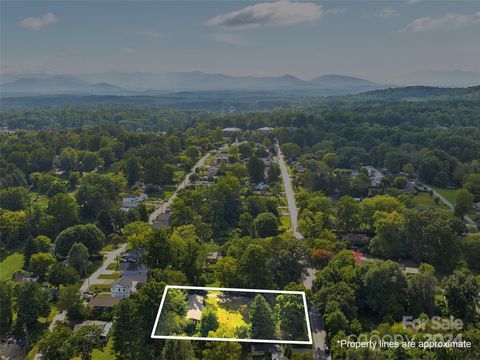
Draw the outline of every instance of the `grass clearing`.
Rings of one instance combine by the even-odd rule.
[[[206,304],[215,307],[217,311],[219,326],[213,335],[213,337],[234,337],[235,333],[235,328],[246,324],[244,318],[246,315],[247,305],[243,302],[237,302],[229,301],[228,304],[221,304],[218,297],[222,293],[211,291],[205,300]]]
[[[450,209],[444,204],[440,201],[439,200],[437,204],[435,201],[435,198],[428,193],[426,192],[419,192],[419,193],[413,196],[413,201],[417,209],[428,210],[433,210],[447,213],[451,213]]]
[[[95,349],[92,353],[92,360],[115,360],[116,358],[114,354],[112,353],[113,349],[113,339],[111,336],[103,349],[101,350]]]
[[[97,277],[100,279],[110,279],[115,280],[121,277],[121,273],[120,272],[116,272],[112,274],[101,274]]]
[[[18,252],[13,253],[8,255],[0,262],[0,281],[9,280],[16,271],[21,270],[24,264],[24,258],[22,253]]]
[[[432,188],[445,198],[447,200],[454,205],[456,204],[457,200],[457,189],[451,189],[435,187],[432,186]]]

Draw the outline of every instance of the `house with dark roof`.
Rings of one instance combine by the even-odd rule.
[[[153,221],[152,226],[155,228],[159,228],[166,227],[171,225],[171,216],[172,216],[171,212],[166,212],[158,215],[158,217]]]
[[[102,312],[107,310],[111,310],[121,299],[120,297],[100,297],[98,296],[93,298],[89,301],[87,306],[91,309],[95,311],[99,311]]]
[[[123,276],[130,276],[134,275],[147,276],[149,270],[147,266],[141,263],[125,262],[123,262],[119,264],[119,271],[121,272]]]

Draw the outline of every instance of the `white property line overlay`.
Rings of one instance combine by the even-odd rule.
[[[312,345],[312,336],[305,292],[301,291],[270,290],[254,289],[229,288],[209,287],[183,286],[167,285],[164,290],[155,322],[150,338],[159,339],[197,340],[210,341],[224,341],[237,342],[260,343],[289,344],[308,345]],[[155,335],[155,331],[157,327],[168,289],[200,290],[205,291],[245,292],[256,293],[290,294],[297,295],[301,295],[303,299],[308,335],[308,341],[269,340],[255,339],[216,338],[204,337],[173,336],[161,335]]]

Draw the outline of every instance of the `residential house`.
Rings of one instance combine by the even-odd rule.
[[[204,296],[197,294],[189,294],[188,297],[188,310],[186,316],[186,318],[193,320],[198,323],[201,320],[202,312],[205,306],[204,305]]]
[[[39,279],[39,277],[32,274],[32,273],[21,270],[17,271],[12,275],[12,280],[16,282],[37,282]]]
[[[74,331],[78,331],[80,329],[85,326],[94,326],[98,327],[101,331],[101,333],[100,337],[102,341],[106,343],[108,340],[110,332],[112,328],[113,322],[109,322],[94,320],[87,320],[82,323],[74,326]]]
[[[207,258],[206,260],[207,264],[215,264],[218,260],[219,259],[223,257],[219,252],[211,252],[207,254]]]
[[[171,216],[172,216],[171,212],[167,211],[167,212],[159,214],[152,224],[153,227],[155,228],[159,228],[166,227],[171,225]]]
[[[406,276],[410,276],[414,275],[419,274],[419,268],[413,267],[405,267],[404,271]]]
[[[274,131],[274,128],[270,127],[262,127],[256,130],[263,133],[269,133]]]
[[[98,296],[93,298],[89,301],[87,306],[92,310],[101,312],[113,309],[113,307],[122,299],[119,297],[98,297]]]
[[[148,197],[146,194],[134,195],[128,194],[123,196],[122,201],[122,205],[121,209],[126,210],[137,207],[141,202],[148,199]]]
[[[141,258],[144,254],[145,253],[144,249],[133,249],[132,251],[126,252],[121,255],[120,262],[127,262],[136,263],[140,262]]]
[[[140,289],[141,286],[147,282],[147,276],[139,275],[131,276],[123,276],[115,281],[111,286],[111,293],[112,297],[124,298],[128,297],[133,293]]]
[[[368,246],[370,242],[370,238],[368,235],[359,233],[347,233],[342,236],[342,240],[345,241],[354,246]]]
[[[119,270],[122,274],[124,276],[136,276],[138,275],[143,276],[147,276],[149,271],[148,267],[141,263],[125,262],[123,262],[119,264]]]
[[[371,180],[371,185],[374,187],[379,187],[381,184],[385,176],[384,175],[382,172],[374,167],[370,166],[363,166],[362,168],[366,169],[368,173]]]
[[[228,127],[223,129],[222,130],[222,134],[225,136],[229,137],[238,136],[242,131],[242,129],[235,127]]]

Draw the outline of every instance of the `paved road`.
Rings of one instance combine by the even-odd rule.
[[[166,212],[166,211],[171,205],[177,196],[178,192],[186,187],[190,182],[190,176],[194,174],[198,168],[200,168],[204,165],[206,160],[214,151],[210,151],[201,158],[194,166],[191,170],[185,177],[183,181],[178,185],[175,191],[167,201],[161,204],[150,214],[148,224],[152,224],[159,215]]]
[[[302,234],[297,230],[298,218],[298,211],[295,199],[295,193],[293,189],[291,179],[277,140],[276,144],[277,158],[280,168],[290,215],[293,234],[298,239],[303,239]],[[311,327],[314,352],[314,356],[316,360],[329,359],[329,356],[325,353],[326,345],[326,333],[325,331],[322,317],[315,308],[309,308],[309,318]],[[302,275],[302,281],[306,289],[311,289],[315,275],[315,270],[311,268],[306,268],[306,274]]]
[[[450,210],[454,211],[455,206],[449,201],[444,197],[432,188],[427,185],[423,184],[423,187],[432,192],[434,196],[438,197]],[[471,226],[475,229],[478,230],[477,224],[467,215],[465,215],[463,219]]]
[[[93,273],[89,277],[85,279],[80,288],[81,293],[87,291],[90,285],[103,283],[103,279],[99,279],[99,275],[103,274],[108,272],[107,267],[111,264],[115,262],[116,257],[121,255],[126,250],[127,244],[125,243],[120,247],[104,254],[104,260],[101,266]],[[62,311],[55,316],[49,326],[49,330],[52,331],[56,327],[56,323],[64,321],[66,317],[66,312]]]
[[[303,239],[303,236],[299,233],[297,229],[298,225],[298,210],[296,205],[295,194],[292,186],[292,182],[282,153],[279,145],[277,140],[276,146],[277,158],[281,172],[286,197],[291,220],[291,226],[293,234],[297,239]]]

